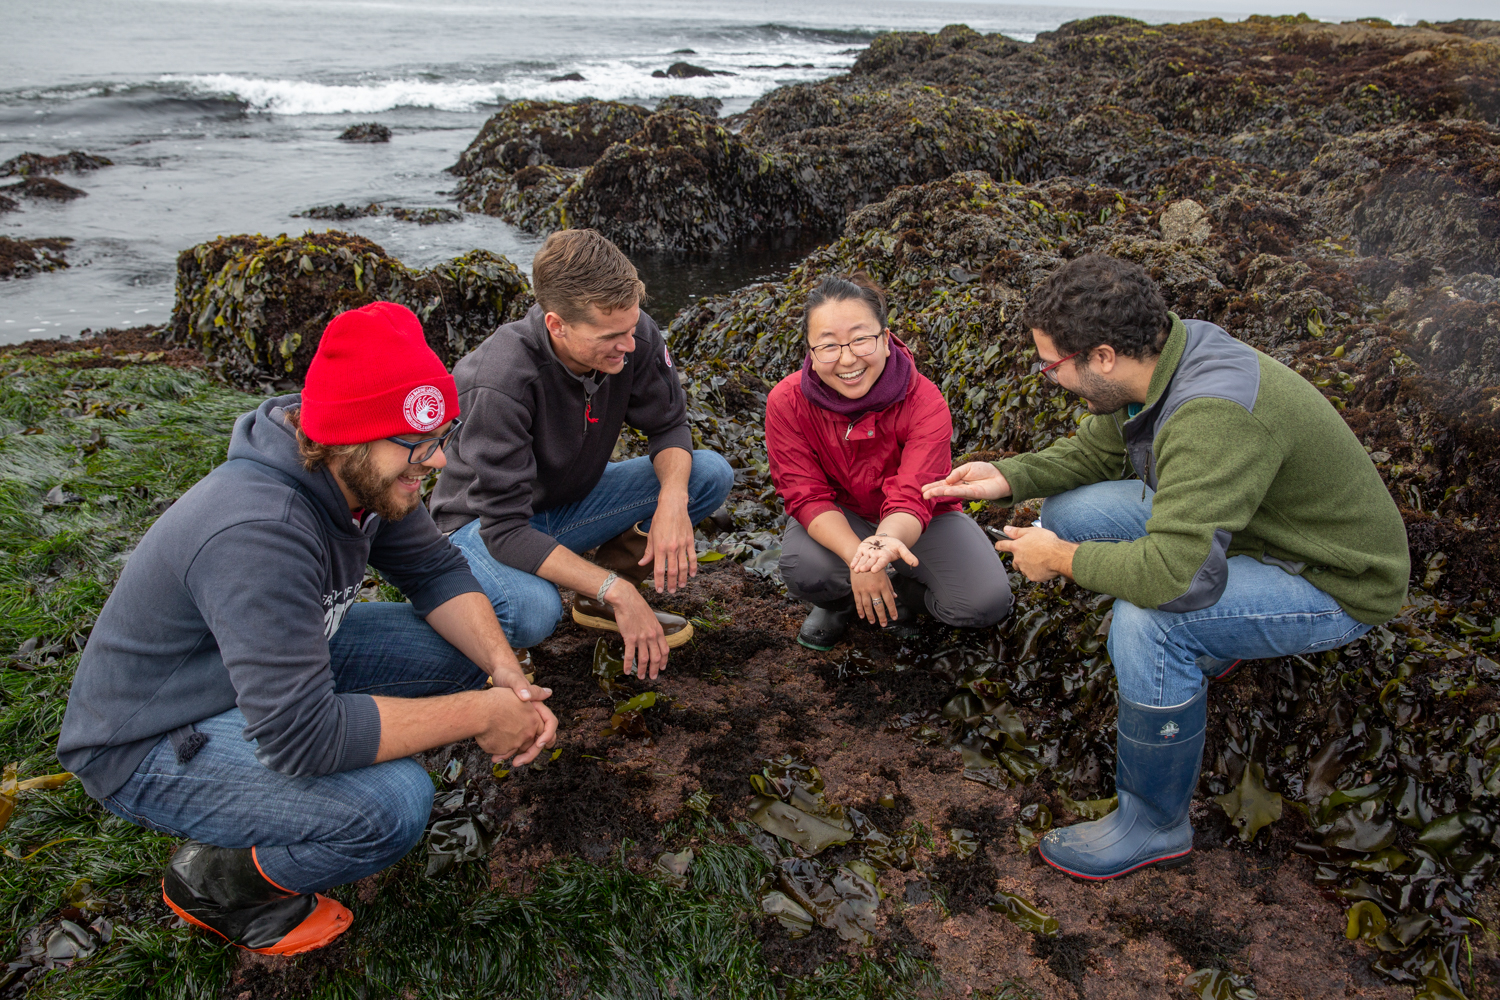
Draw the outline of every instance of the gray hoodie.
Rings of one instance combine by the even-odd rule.
[[[271,398],[236,421],[226,461],[192,487],[153,524],[132,554],[91,633],[72,686],[58,746],[58,758],[96,799],[116,792],[164,734],[239,706],[248,721],[243,734],[265,766],[291,775],[320,775],[373,764],[380,737],[380,719],[371,695],[335,693],[328,643],[360,588],[368,563],[404,592],[421,616],[462,593],[480,591],[462,554],[440,534],[423,506],[393,525],[372,514],[357,526],[339,486],[327,469],[306,472],[299,461],[294,430],[283,421],[284,410],[300,405],[300,395]]]
[[[523,319],[505,324],[453,367],[465,419],[432,495],[432,514],[443,532],[453,531],[478,518],[485,547],[497,561],[533,574],[559,543],[529,523],[533,515],[586,498],[600,481],[626,422],[646,435],[650,458],[671,447],[694,450],[686,413],[686,396],[659,328],[643,310],[634,332],[636,346],[619,373],[582,378],[572,373],[554,354],[541,307],[535,305]]]

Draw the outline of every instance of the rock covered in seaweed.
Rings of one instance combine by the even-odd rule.
[[[0,164],[0,177],[17,176],[47,175],[67,172],[80,173],[114,165],[113,161],[105,157],[75,150],[51,156],[30,152],[23,153]]]
[[[723,101],[715,97],[696,97],[684,95],[671,95],[660,100],[656,107],[655,111],[682,110],[692,111],[710,120],[717,118],[723,107]]]
[[[193,247],[179,254],[177,286],[172,321],[162,337],[165,344],[198,348],[244,378],[257,373],[301,382],[327,322],[338,313],[379,300],[395,301],[412,309],[421,321],[429,344],[449,367],[502,324],[522,316],[533,302],[528,281],[507,258],[480,249],[425,270],[411,270],[362,237],[331,231],[295,237],[229,236]]]
[[[392,134],[391,128],[378,122],[366,122],[349,126],[337,137],[342,141],[357,143],[385,143],[390,141]]]
[[[1028,175],[1039,160],[1035,131],[1025,116],[991,109],[926,88],[849,92],[833,85],[810,85],[777,90],[750,109],[741,132],[677,106],[641,119],[637,130],[608,144],[556,141],[556,135],[605,134],[595,126],[602,102],[507,109],[493,118],[453,170],[463,175],[458,191],[465,207],[501,217],[527,230],[542,232],[570,226],[595,227],[625,248],[715,249],[749,235],[795,227],[831,228],[849,213],[900,185],[934,179],[958,170],[982,167],[999,176]],[[628,121],[624,112],[610,111],[609,123]]]
[[[0,188],[0,192],[6,192],[10,195],[35,199],[64,202],[87,196],[87,192],[66,184],[51,177],[26,175],[22,181]]]
[[[64,252],[73,240],[65,238],[20,239],[0,235],[0,278],[25,277],[38,273],[68,268]]]

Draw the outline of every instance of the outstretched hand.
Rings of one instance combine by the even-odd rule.
[[[980,500],[995,500],[1009,495],[1013,492],[1010,485],[994,464],[987,462],[970,462],[955,468],[943,479],[922,486],[924,499],[947,497]]]
[[[872,535],[861,542],[849,564],[851,573],[870,573],[882,571],[898,559],[913,567],[918,565],[919,561],[900,539],[887,535]]]

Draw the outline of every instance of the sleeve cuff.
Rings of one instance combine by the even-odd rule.
[[[1128,596],[1117,592],[1110,581],[1109,563],[1114,547],[1122,543],[1113,542],[1085,541],[1075,550],[1072,563],[1073,580],[1080,587],[1098,593],[1105,593],[1117,598],[1129,600]]]
[[[418,615],[425,617],[438,607],[455,597],[465,593],[476,592],[484,593],[476,579],[467,568],[453,570],[430,582],[414,593],[407,595]]]
[[[685,423],[651,437],[648,442],[648,456],[654,459],[657,454],[669,448],[681,448],[691,454],[694,449],[691,430]]]
[[[992,463],[1005,478],[1010,486],[1012,491],[1010,495],[991,502],[1001,506],[1009,506],[1041,496],[1021,462],[1012,457]]]
[[[914,505],[905,505],[898,503],[881,508],[881,520],[893,513],[898,512],[907,513],[916,518],[925,532],[932,519],[932,510],[930,506],[924,510]]]
[[[345,721],[344,732],[344,743],[340,754],[338,771],[348,771],[368,766],[375,763],[381,735],[381,719],[373,697],[367,694],[344,693],[336,695],[343,705]]]
[[[792,516],[805,528],[809,528],[812,521],[822,514],[831,511],[841,510],[836,503],[828,501],[813,501],[792,511]]]

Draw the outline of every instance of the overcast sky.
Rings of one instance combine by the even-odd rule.
[[[1257,0],[1253,4],[1241,0],[1147,0],[1137,3],[1119,3],[1119,9],[1131,8],[1221,16],[1227,19],[1239,19],[1249,14],[1293,14],[1305,12],[1314,17],[1341,20],[1372,16],[1384,18],[1393,22],[1410,24],[1422,19],[1430,21],[1485,18],[1500,19],[1500,3],[1495,0],[1352,0]],[[1098,9],[1105,5],[1087,0],[1051,0],[1049,5]]]

